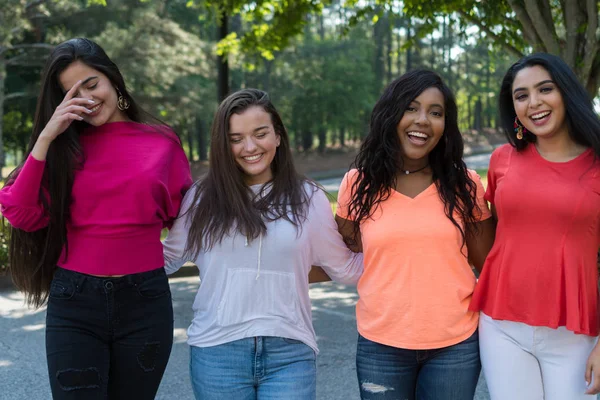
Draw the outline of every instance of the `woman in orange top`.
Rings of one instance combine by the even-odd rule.
[[[457,109],[453,94],[436,73],[420,70],[405,74],[389,85],[373,109],[369,133],[355,162],[356,168],[345,176],[339,191],[337,218],[340,231],[351,249],[364,252],[365,270],[358,284],[357,320],[358,324],[357,371],[362,399],[391,399],[472,400],[480,372],[477,326],[478,314],[467,310],[477,280],[468,261],[480,269],[492,244],[494,227],[483,196],[484,192],[479,176],[473,171],[468,171],[463,161],[463,141],[457,125]]]

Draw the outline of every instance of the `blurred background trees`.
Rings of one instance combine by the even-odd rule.
[[[533,51],[546,51],[561,55],[574,68],[592,96],[597,95],[600,72],[597,1],[513,0],[482,1],[456,0],[429,3],[417,0],[118,0],[0,0],[0,165],[15,165],[22,160],[31,130],[42,65],[53,45],[72,37],[85,36],[97,41],[120,67],[132,92],[145,108],[173,126],[181,136],[190,160],[206,160],[210,147],[208,139],[211,120],[218,101],[231,91],[246,87],[266,89],[281,112],[297,152],[323,152],[356,146],[367,131],[370,112],[383,87],[402,73],[415,68],[430,68],[441,74],[454,91],[458,101],[460,126],[470,144],[484,143],[497,126],[496,98],[503,72],[521,55]]]

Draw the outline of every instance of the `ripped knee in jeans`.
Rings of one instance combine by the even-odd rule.
[[[392,387],[388,387],[378,384],[370,382],[365,381],[361,383],[361,387],[365,392],[375,394],[382,394],[388,391],[392,391],[395,389]]]
[[[160,342],[150,342],[145,344],[141,351],[138,353],[137,358],[138,363],[144,372],[152,372],[155,368],[156,360],[160,346]]]
[[[96,389],[100,388],[101,379],[98,369],[94,367],[79,369],[67,369],[59,371],[56,373],[57,380],[63,391],[71,391],[81,389]]]

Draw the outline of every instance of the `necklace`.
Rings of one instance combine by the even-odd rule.
[[[428,164],[418,169],[412,171],[406,170],[402,170],[403,173],[407,175],[410,174],[418,172],[423,170],[429,166]]]

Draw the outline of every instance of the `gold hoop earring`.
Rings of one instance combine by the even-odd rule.
[[[130,103],[128,99],[124,97],[118,88],[116,88],[117,93],[118,97],[117,106],[120,111],[124,111],[126,110],[130,107]]]

